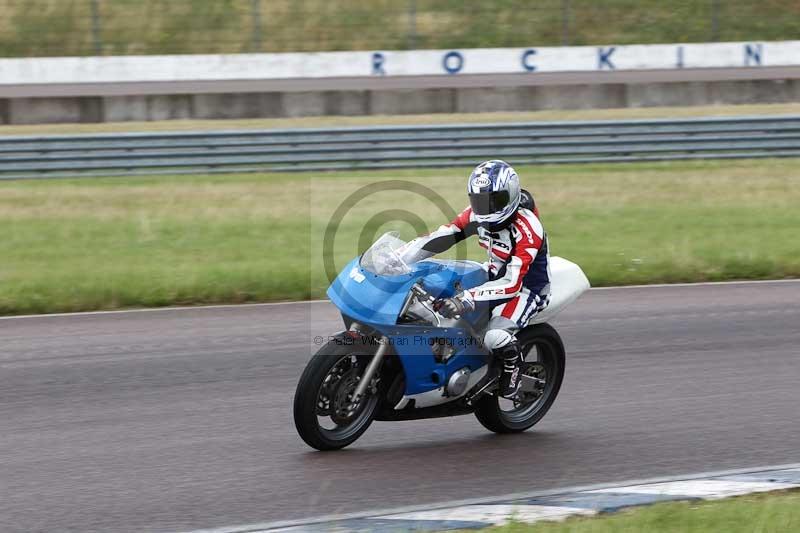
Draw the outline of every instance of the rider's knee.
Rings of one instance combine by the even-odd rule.
[[[514,335],[506,329],[489,329],[484,336],[484,346],[488,349],[493,351],[507,346],[516,340]]]

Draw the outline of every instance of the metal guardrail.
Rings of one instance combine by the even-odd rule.
[[[156,173],[184,173],[375,169],[415,167],[470,166],[483,159],[504,158],[515,164],[584,163],[726,158],[799,157],[800,153],[800,116],[570,122],[544,122],[352,128],[68,135],[0,137],[0,179],[94,175],[126,175]]]

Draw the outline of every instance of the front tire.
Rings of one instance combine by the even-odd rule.
[[[501,398],[495,395],[486,395],[476,403],[475,416],[484,427],[496,433],[518,433],[528,429],[540,421],[551,407],[560,389],[563,380],[565,364],[565,352],[562,340],[554,328],[547,324],[538,324],[524,328],[517,336],[522,352],[526,356],[521,371],[545,381],[538,397],[532,396],[525,401],[513,402]],[[510,409],[503,409],[506,402],[514,404]]]
[[[368,343],[346,343],[332,341],[323,346],[308,363],[298,383],[294,400],[294,419],[296,428],[301,438],[310,446],[321,451],[341,449],[356,441],[368,428],[372,422],[379,402],[378,396],[367,390],[353,413],[349,413],[350,407],[349,400],[372,355]],[[323,422],[327,422],[334,427],[324,427]]]

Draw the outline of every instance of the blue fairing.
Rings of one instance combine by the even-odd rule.
[[[359,267],[359,260],[355,259],[346,266],[333,282],[327,292],[328,296],[341,312],[359,322],[375,326],[384,325],[394,325],[411,287],[420,276],[412,274],[396,276],[379,276]]]
[[[449,260],[445,261],[429,260],[417,264],[433,263],[439,266],[439,269],[426,275],[423,283],[426,290],[436,297],[450,297],[466,289],[472,288],[485,283],[488,279],[486,271],[477,263],[470,261]]]
[[[459,328],[445,328],[397,323],[398,317],[412,286],[419,280],[430,294],[438,298],[451,296],[461,291],[484,283],[487,279],[486,271],[475,262],[427,260],[412,264],[412,273],[395,276],[379,276],[360,267],[359,260],[355,259],[348,264],[334,281],[326,293],[343,314],[360,323],[371,326],[387,337],[400,358],[406,374],[406,394],[411,395],[439,388],[458,369],[468,367],[474,371],[486,364],[486,353],[468,330]],[[443,339],[457,348],[455,354],[445,363],[437,363],[430,345]]]
[[[476,263],[468,261],[450,261],[426,260],[411,265],[412,272],[404,275],[390,276],[379,276],[360,267],[358,259],[354,259],[346,266],[328,289],[327,295],[342,313],[358,321],[372,325],[395,325],[409,291],[414,283],[421,279],[426,290],[436,298],[449,297],[462,290],[478,286],[487,280],[486,272]]]

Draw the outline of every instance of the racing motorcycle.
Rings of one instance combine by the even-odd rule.
[[[491,311],[476,311],[449,319],[436,312],[434,301],[482,284],[489,278],[483,265],[474,261],[427,259],[408,264],[402,259],[406,243],[394,231],[381,236],[366,252],[346,265],[326,293],[342,314],[345,330],[331,337],[310,360],[299,381],[294,400],[294,421],[300,436],[310,446],[319,450],[341,449],[357,440],[374,421],[397,421],[452,416],[473,413],[483,426],[496,433],[522,432],[539,422],[551,407],[559,391],[564,376],[565,350],[559,334],[547,322],[590,287],[588,280],[578,265],[558,257],[551,257],[551,303],[517,334],[525,359],[520,368],[521,386],[513,400],[497,396],[501,365],[482,344],[480,333],[488,323]]]

